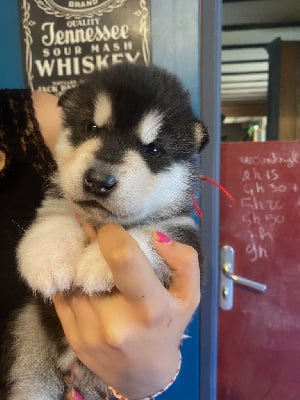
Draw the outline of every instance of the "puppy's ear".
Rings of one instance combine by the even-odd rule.
[[[200,153],[209,141],[209,136],[207,130],[207,129],[204,124],[200,121],[199,120],[195,120],[194,125],[194,134],[196,146]]]
[[[74,87],[65,91],[60,97],[58,101],[58,106],[64,108],[68,108],[68,106],[73,105],[78,100],[79,92],[78,87]]]

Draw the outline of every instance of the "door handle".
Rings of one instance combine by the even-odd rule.
[[[219,299],[220,307],[224,310],[230,310],[233,305],[233,295],[234,283],[242,285],[258,291],[263,292],[267,289],[267,285],[239,276],[234,273],[234,249],[230,246],[223,246],[220,251],[220,288]]]
[[[246,286],[252,289],[263,292],[266,290],[267,286],[266,284],[262,284],[258,282],[244,278],[231,272],[230,271],[230,266],[226,263],[223,267],[223,273],[230,279],[234,281],[234,283],[235,283]]]

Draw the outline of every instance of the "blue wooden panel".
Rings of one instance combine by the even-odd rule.
[[[153,63],[164,67],[178,75],[191,92],[193,106],[196,113],[199,114],[200,57],[199,52],[200,47],[199,40],[200,31],[199,22],[199,1],[195,0],[151,0],[152,56]]]
[[[18,14],[18,4],[17,0],[12,0],[8,1],[2,1],[0,7],[1,7],[0,42],[0,88],[24,88],[23,70],[21,56],[21,51]]]
[[[153,64],[159,65],[177,74],[191,93],[192,102],[195,113],[199,115],[200,106],[199,102],[200,92],[200,57],[199,53],[200,45],[199,37],[200,33],[199,20],[200,13],[198,0],[151,0],[151,24],[152,60]],[[196,314],[189,328],[188,332],[191,338],[186,340],[182,347],[183,361],[182,370],[175,384],[165,393],[160,398],[163,400],[199,400],[199,316]]]

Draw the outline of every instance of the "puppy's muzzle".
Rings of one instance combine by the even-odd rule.
[[[83,183],[85,191],[92,194],[99,196],[106,196],[110,194],[110,193],[116,185],[117,181],[113,175],[102,173],[97,169],[92,168],[87,170],[84,176]]]

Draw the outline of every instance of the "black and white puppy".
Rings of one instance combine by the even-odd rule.
[[[8,385],[7,400],[46,400],[61,399],[68,388],[66,376],[72,371],[72,385],[88,400],[95,400],[105,395],[107,389],[103,382],[82,365],[68,346],[60,325],[50,302],[44,301],[55,293],[77,288],[89,295],[111,290],[114,285],[111,272],[100,252],[97,242],[87,243],[87,238],[78,221],[78,216],[97,228],[109,222],[116,222],[124,226],[135,239],[151,262],[156,273],[165,286],[169,285],[171,277],[168,268],[154,251],[151,244],[151,232],[155,230],[163,231],[172,238],[192,245],[198,250],[201,263],[202,259],[196,226],[191,217],[192,199],[195,175],[195,152],[201,150],[208,140],[206,131],[193,115],[189,95],[175,76],[154,66],[146,67],[129,64],[122,64],[92,73],[88,79],[77,87],[66,92],[60,99],[59,103],[63,111],[63,127],[56,147],[57,171],[52,179],[52,186],[39,209],[35,220],[22,239],[17,252],[20,273],[34,293],[33,299],[22,308],[15,317],[10,327],[10,343],[7,379]]]

